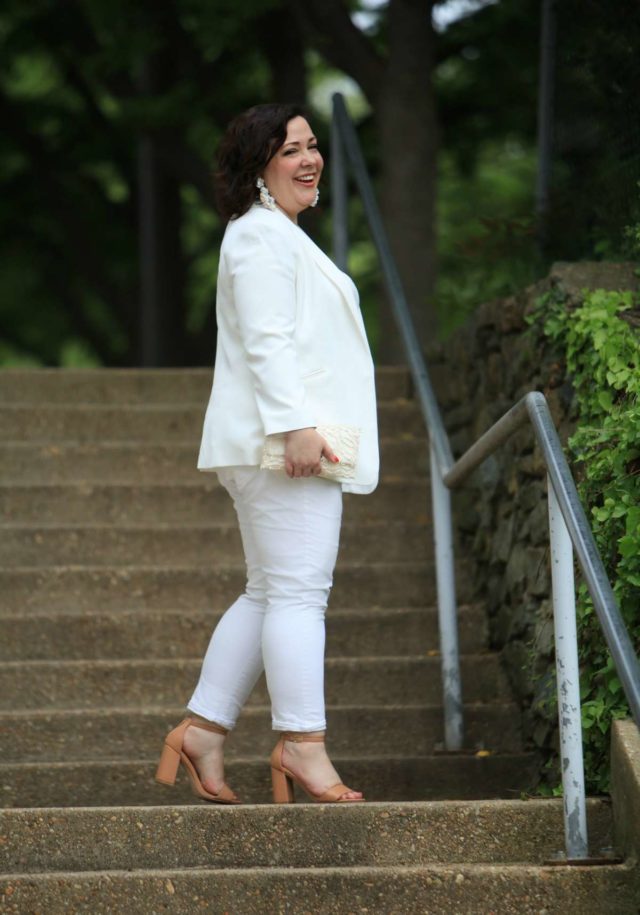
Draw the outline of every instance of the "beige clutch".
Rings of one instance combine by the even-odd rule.
[[[354,480],[355,476],[360,436],[360,429],[349,425],[318,425],[316,430],[329,444],[334,452],[340,459],[339,463],[331,463],[325,457],[321,458],[321,472],[317,475],[323,478],[338,481]],[[285,432],[266,436],[260,468],[270,470],[285,470]]]

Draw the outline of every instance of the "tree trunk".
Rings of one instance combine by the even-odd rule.
[[[327,60],[356,80],[373,108],[378,137],[381,168],[378,195],[385,225],[421,343],[427,347],[437,331],[433,298],[436,270],[435,208],[436,198],[437,121],[432,76],[435,63],[435,37],[430,16],[435,0],[390,0],[387,12],[388,47],[386,57],[380,54],[372,41],[353,24],[344,0],[308,0],[303,6],[289,0],[290,10],[309,28],[311,40]],[[405,359],[389,304],[380,307],[380,341],[377,358],[384,363],[403,363]]]
[[[433,297],[436,274],[436,237],[435,232],[436,174],[438,143],[436,111],[432,80],[434,61],[434,34],[431,22],[431,3],[424,0],[392,0],[389,10],[389,56],[375,111],[380,147],[381,175],[379,194],[382,213],[419,338],[424,348],[434,339],[437,327]],[[405,362],[394,318],[388,305],[380,309],[380,333],[379,360],[385,363]]]
[[[304,105],[307,100],[307,85],[304,55],[305,50],[298,19],[290,14],[288,7],[270,10],[261,20],[262,28],[257,29],[258,36],[264,38],[262,49],[268,61],[271,72],[272,91],[271,96],[274,101]]]

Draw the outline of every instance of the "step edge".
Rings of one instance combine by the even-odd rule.
[[[0,671],[4,669],[11,671],[19,667],[49,669],[55,666],[71,669],[80,669],[84,666],[103,667],[111,665],[117,668],[153,666],[161,667],[182,664],[202,663],[202,656],[167,658],[154,658],[150,659],[140,658],[91,659],[35,660],[0,661]],[[328,666],[369,663],[375,665],[395,663],[432,664],[440,661],[440,656],[408,655],[368,655],[360,656],[329,657],[325,659]],[[480,659],[497,661],[501,658],[499,652],[480,651],[460,654],[460,660],[474,661]]]
[[[11,720],[57,717],[113,717],[119,715],[131,717],[132,706],[92,706],[86,707],[21,709],[5,710],[0,709],[0,719]],[[442,711],[442,704],[436,703],[406,704],[408,703],[338,705],[327,703],[326,710],[331,713],[340,712],[367,712]],[[463,702],[463,710],[470,713],[490,710],[503,711],[521,710],[515,701],[497,702]],[[141,716],[184,716],[184,706],[135,706],[135,714]],[[270,713],[271,709],[270,705],[249,705],[242,711],[244,716]]]
[[[175,805],[138,805],[68,806],[0,808],[0,818],[59,816],[63,814],[70,818],[122,815],[151,817],[161,815],[169,819],[178,812],[182,814],[186,811],[206,819],[211,816],[211,808],[200,803]],[[525,800],[505,798],[460,800],[368,801],[364,804],[350,806],[354,816],[373,816],[376,811],[392,810],[401,814],[403,810],[422,811],[473,808],[511,810],[522,810],[526,807],[543,807],[562,816],[563,803],[561,798],[538,798]],[[233,805],[216,805],[215,815],[243,817],[257,809],[266,817],[270,815],[320,817],[326,814],[326,806],[310,802],[290,805],[277,805],[269,803]],[[592,809],[611,808],[609,798],[597,797],[587,797],[587,808]]]
[[[157,754],[152,757],[143,757],[133,760],[112,759],[92,760],[79,759],[62,761],[57,760],[38,762],[32,760],[4,763],[0,764],[0,773],[6,775],[18,770],[37,771],[44,766],[47,770],[51,769],[59,771],[90,768],[96,770],[114,767],[122,768],[155,767],[158,761]],[[364,763],[388,766],[390,757],[370,755],[350,756],[332,753],[332,759],[345,766]],[[509,761],[532,761],[537,755],[533,752],[505,752],[493,752],[490,757],[482,757],[483,765],[492,764],[486,760]],[[245,756],[229,758],[227,764],[234,767],[240,765],[263,769],[267,764],[265,755]],[[428,763],[436,759],[450,758],[444,753],[428,755],[398,755],[393,758],[403,764],[411,764]],[[0,810],[33,810],[33,807],[5,807]],[[476,758],[472,751],[466,758]],[[61,809],[70,809],[70,805]]]
[[[0,522],[0,533],[41,533],[106,532],[176,532],[226,531],[239,529],[237,523],[233,518],[227,521],[187,522],[87,522],[40,522],[36,524],[29,522]],[[367,519],[362,521],[344,520],[341,525],[341,530],[362,530],[362,528],[376,528],[400,526],[425,529],[431,526],[431,521],[404,520],[394,517],[390,519]]]
[[[52,618],[62,618],[77,619],[80,615],[83,619],[104,618],[115,619],[125,617],[138,617],[143,618],[148,615],[174,616],[182,618],[222,615],[226,609],[214,610],[201,609],[185,610],[161,608],[153,610],[149,609],[97,610],[78,611],[64,610],[39,611],[26,615],[20,612],[5,612],[0,610],[0,622],[18,620],[31,623],[34,621]],[[350,608],[330,609],[326,612],[330,622],[341,619],[364,618],[370,615],[391,617],[398,616],[424,614],[437,614],[438,609],[435,604],[424,607],[413,607],[409,606],[391,607]],[[485,610],[481,603],[464,603],[457,606],[458,615],[485,614]]]
[[[1,883],[25,878],[28,882],[67,879],[97,879],[112,878],[139,879],[147,876],[151,879],[166,879],[197,875],[224,875],[227,879],[231,875],[245,876],[257,874],[297,876],[323,876],[337,875],[372,876],[379,874],[385,878],[392,874],[412,876],[432,873],[445,875],[463,873],[482,875],[505,871],[512,873],[518,872],[535,877],[543,870],[546,875],[552,873],[562,880],[562,875],[577,874],[578,868],[513,861],[498,863],[483,863],[470,861],[456,864],[430,863],[410,865],[359,865],[308,867],[276,867],[270,866],[215,868],[199,866],[167,869],[137,868],[129,870],[54,871],[18,872],[0,875]],[[635,869],[634,861],[629,860],[619,863],[597,865],[597,872],[628,873],[632,875]]]

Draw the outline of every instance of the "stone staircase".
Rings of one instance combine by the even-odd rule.
[[[155,784],[153,774],[164,734],[183,716],[212,627],[243,586],[243,564],[231,501],[212,475],[195,471],[200,431],[211,380],[211,371],[4,371],[0,376],[0,682],[2,819],[0,909],[10,912],[342,913],[637,912],[628,865],[575,868],[542,866],[564,846],[560,801],[519,800],[535,772],[535,759],[521,745],[518,709],[511,700],[499,658],[488,650],[485,613],[465,591],[465,562],[459,561],[460,632],[467,752],[444,753],[425,433],[407,373],[402,368],[377,371],[383,478],[371,496],[346,496],[340,555],[327,622],[328,749],[344,781],[363,788],[370,803],[348,807],[302,803],[285,809],[271,804],[268,755],[273,743],[265,684],[260,682],[227,745],[227,779],[248,804],[233,809],[196,803],[183,777],[174,790]],[[611,814],[607,801],[592,800],[589,809],[593,850],[611,845]]]

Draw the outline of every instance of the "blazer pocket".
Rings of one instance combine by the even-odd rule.
[[[317,375],[322,374],[327,372],[327,369],[324,367],[320,367],[304,373],[301,375],[301,379],[304,380]]]

